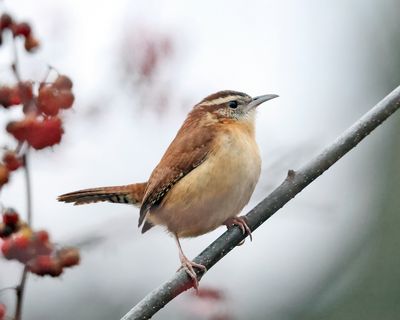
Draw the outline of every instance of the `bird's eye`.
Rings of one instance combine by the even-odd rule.
[[[228,104],[229,107],[233,109],[237,108],[238,104],[238,103],[235,99],[234,101],[230,101]]]

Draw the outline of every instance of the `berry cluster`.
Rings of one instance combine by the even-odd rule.
[[[74,96],[72,92],[72,82],[66,75],[59,75],[54,82],[46,83],[44,82],[40,83],[37,94],[34,92],[32,83],[28,82],[21,82],[13,87],[0,86],[0,104],[6,108],[17,105],[23,105],[23,111],[25,116],[22,120],[10,122],[5,129],[20,142],[26,142],[35,149],[39,150],[60,143],[63,132],[62,122],[58,115],[61,109],[68,109],[72,107],[74,100]]]
[[[25,143],[35,149],[38,150],[58,144],[61,140],[63,134],[62,121],[59,116],[60,110],[72,108],[74,100],[74,96],[72,92],[73,83],[68,76],[58,74],[56,78],[51,82],[46,79],[40,83],[36,83],[32,81],[23,81],[19,78],[17,67],[13,64],[13,70],[18,80],[17,84],[10,86],[0,86],[0,105],[7,109],[17,106],[22,106],[24,117],[19,120],[9,122],[6,127],[7,132],[17,140],[19,144]],[[14,38],[22,38],[25,42],[25,47],[29,53],[38,46],[38,41],[33,37],[30,25],[23,22],[18,24],[9,14],[5,13],[0,16],[0,39],[4,31],[10,31]],[[0,188],[8,182],[11,171],[16,170],[23,165],[23,161],[15,152],[7,151],[4,155],[0,167]]]
[[[7,124],[6,129],[19,143],[25,143],[37,150],[53,146],[60,142],[63,134],[62,121],[58,115],[61,109],[66,109],[71,108],[74,101],[74,96],[71,91],[72,87],[72,82],[66,75],[59,75],[54,82],[48,83],[40,83],[37,95],[34,93],[32,83],[28,82],[21,82],[13,87],[4,86],[0,87],[0,105],[6,108],[17,105],[23,105],[24,118],[17,121],[12,121]],[[3,157],[2,163],[0,163],[0,188],[8,182],[10,171],[16,170],[24,164],[15,152],[7,151]]]
[[[64,75],[60,75],[51,83],[41,83],[39,87],[37,97],[34,93],[32,83],[28,82],[21,82],[13,87],[0,86],[0,104],[6,108],[17,105],[23,105],[23,110],[25,115],[23,119],[9,122],[6,127],[7,132],[11,134],[20,143],[26,142],[30,146],[38,150],[58,144],[61,140],[63,134],[62,121],[58,115],[60,110],[71,108],[74,100],[74,96],[71,91],[72,83],[70,79]],[[0,187],[8,182],[10,171],[16,170],[24,164],[15,152],[8,151],[4,154],[2,163],[0,163]]]
[[[38,107],[41,112],[45,115],[50,116],[56,116],[59,112],[60,109],[67,109],[71,108],[74,101],[74,96],[71,91],[73,85],[71,80],[65,75],[60,75],[53,83],[47,84],[43,84],[40,86],[38,98]]]
[[[80,259],[78,250],[74,248],[68,248],[56,249],[54,245],[50,240],[48,232],[44,230],[37,231],[33,231],[27,224],[20,220],[19,215],[12,209],[7,209],[3,214],[3,221],[0,225],[1,251],[5,258],[9,260],[16,260],[27,266],[29,271],[40,276],[49,275],[55,277],[59,276],[63,272],[63,268],[67,267],[71,267],[78,264]]]
[[[74,101],[74,96],[71,90],[73,85],[71,80],[66,75],[59,75],[52,84],[43,82],[40,84],[37,96],[34,93],[33,84],[28,81],[19,83],[13,86],[0,86],[0,104],[5,108],[18,105],[23,104],[25,113],[32,113],[41,114],[45,116],[54,116],[58,115],[60,109],[67,109],[71,108]]]
[[[18,73],[17,66],[13,65],[13,70],[17,77],[18,81],[15,85],[9,86],[0,86],[0,105],[7,109],[14,106],[22,105],[25,116],[22,120],[10,122],[7,126],[6,130],[20,142],[24,142],[36,149],[41,149],[52,146],[59,143],[63,132],[61,119],[59,117],[59,111],[62,109],[68,109],[72,107],[74,100],[74,96],[71,90],[73,85],[69,77],[65,75],[58,75],[54,81],[50,82],[46,80],[37,84],[31,81],[21,81]],[[5,31],[10,31],[14,38],[22,38],[25,42],[25,47],[29,53],[38,46],[38,41],[33,37],[30,25],[26,23],[17,23],[9,14],[5,13],[0,16],[0,36]],[[7,176],[6,169],[0,168],[0,186],[5,183]]]
[[[27,52],[31,52],[36,49],[39,45],[39,41],[33,35],[31,26],[28,23],[24,22],[17,23],[8,13],[3,13],[0,18],[0,44],[2,44],[2,40],[3,32],[7,31],[11,32],[14,38],[19,37],[24,38],[24,46]]]
[[[29,145],[38,150],[50,146],[60,143],[63,132],[61,119],[57,117],[47,118],[41,119],[31,115],[28,115],[23,119],[19,121],[13,121],[7,124],[6,130],[16,139],[21,142],[26,141]]]
[[[30,54],[39,46],[39,42],[33,34],[31,26],[24,22],[18,22],[7,13],[0,15],[0,45],[3,45],[3,36],[7,33],[7,40],[11,40],[14,45],[10,47],[14,55],[14,60],[9,64],[17,83],[10,85],[0,85],[0,112],[6,112],[15,108],[21,108],[22,118],[8,123],[5,129],[15,140],[15,149],[1,147],[0,160],[0,189],[8,182],[12,172],[21,168],[26,172],[27,197],[28,207],[31,207],[30,200],[29,168],[26,164],[28,160],[27,149],[32,148],[38,150],[58,144],[61,140],[63,133],[61,114],[62,110],[71,108],[74,101],[72,90],[73,84],[70,78],[55,71],[54,68],[50,68],[45,79],[41,81],[23,80],[19,71],[18,47],[15,42],[24,41],[25,50]],[[48,275],[54,277],[60,276],[65,268],[77,265],[80,259],[79,251],[75,248],[60,248],[51,241],[48,232],[44,230],[34,231],[29,224],[32,213],[28,212],[28,223],[22,220],[18,213],[11,209],[0,210],[0,252],[5,259],[17,261],[24,265],[20,283],[15,287],[16,297],[16,309],[14,319],[20,319],[24,286],[27,272],[42,276]],[[5,305],[0,303],[0,320],[6,319],[6,310]],[[4,205],[0,203],[0,209]]]
[[[0,87],[0,103],[4,108],[8,108],[12,106],[18,105],[22,103],[22,101],[29,101],[33,98],[33,94],[32,83],[28,82],[20,82],[22,83],[12,86],[4,86]]]

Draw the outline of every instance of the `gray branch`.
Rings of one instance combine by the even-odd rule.
[[[350,127],[329,146],[297,171],[289,170],[287,177],[275,190],[247,214],[248,224],[252,231],[257,228],[319,176],[328,169],[376,128],[400,107],[400,86],[399,86]],[[148,319],[178,295],[192,287],[192,281],[182,269],[174,275],[171,279],[151,292],[125,315],[121,320]],[[205,265],[208,271],[221,259],[245,238],[237,227],[228,230],[212,243],[199,255],[193,261]],[[199,271],[198,275],[199,281],[204,274]]]

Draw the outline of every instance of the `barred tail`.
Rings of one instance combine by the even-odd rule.
[[[59,202],[60,201],[68,203],[74,203],[74,205],[78,205],[99,202],[106,201],[115,203],[119,203],[132,204],[137,206],[141,205],[147,183],[147,182],[143,183],[139,183],[122,186],[108,187],[93,188],[81,190],[61,195],[57,198]]]

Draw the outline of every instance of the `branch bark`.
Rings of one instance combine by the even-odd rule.
[[[249,227],[252,231],[257,228],[294,197],[341,158],[398,109],[400,108],[400,86],[399,86],[344,132],[329,146],[297,171],[289,170],[286,179],[277,188],[246,215]],[[181,270],[175,274],[172,278],[151,292],[125,315],[121,320],[149,319],[169,302],[181,293],[189,289],[192,285],[192,281],[187,275],[185,271]],[[241,242],[244,238],[238,227],[228,230],[212,243],[199,255],[193,261],[205,265],[208,270]],[[200,270],[197,274],[199,281],[204,274]]]

